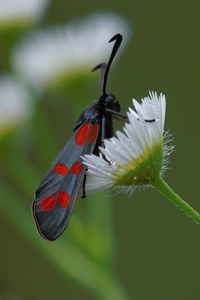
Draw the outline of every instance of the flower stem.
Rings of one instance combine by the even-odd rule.
[[[161,193],[166,197],[178,207],[187,215],[194,221],[200,225],[200,216],[198,212],[197,212],[190,206],[177,195],[168,185],[160,176],[158,176],[152,185]]]

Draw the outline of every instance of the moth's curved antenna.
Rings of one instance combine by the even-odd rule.
[[[121,44],[122,40],[123,39],[121,34],[116,34],[116,35],[112,37],[109,41],[109,43],[115,41],[115,43],[112,50],[107,66],[105,71],[103,87],[103,95],[107,94],[106,93],[106,90],[107,78],[111,64]]]
[[[102,93],[102,96],[105,96],[106,94],[106,89],[107,79],[110,68],[110,67],[115,56],[121,44],[122,40],[123,39],[121,34],[116,34],[116,35],[112,37],[109,41],[109,43],[115,41],[115,43],[112,50],[109,60],[107,64],[104,62],[98,65],[91,70],[94,71],[100,69],[101,69],[100,82],[100,89]]]

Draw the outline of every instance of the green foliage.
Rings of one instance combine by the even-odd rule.
[[[113,229],[111,201],[102,194],[92,197],[88,197],[85,201],[79,200],[69,227],[59,240],[53,243],[46,242],[37,233],[31,213],[31,206],[36,189],[59,149],[69,138],[73,127],[72,122],[76,120],[72,115],[78,116],[81,111],[82,102],[91,98],[91,91],[93,84],[86,76],[77,74],[72,80],[64,81],[54,88],[49,87],[43,95],[38,95],[31,87],[30,92],[35,100],[32,106],[32,117],[24,126],[14,128],[9,133],[5,130],[1,137],[0,160],[0,211],[10,219],[13,226],[27,238],[27,243],[31,243],[49,259],[49,263],[59,270],[64,277],[69,277],[89,290],[100,299],[126,299],[127,296],[114,271],[115,243]],[[12,73],[10,53],[18,41],[15,32],[11,32],[7,37],[2,54],[5,58],[3,71]],[[84,90],[84,98],[80,100]],[[15,72],[15,76],[21,77]],[[78,85],[73,84],[77,81]],[[0,38],[5,36],[1,34]]]

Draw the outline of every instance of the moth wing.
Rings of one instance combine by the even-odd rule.
[[[35,197],[32,208],[34,218],[39,232],[46,240],[54,240],[61,235],[68,224],[74,207],[77,196],[83,181],[86,168],[82,163],[80,156],[92,153],[94,149],[99,132],[100,125],[86,122],[76,130],[60,152],[59,153],[46,174],[43,180],[36,191]]]

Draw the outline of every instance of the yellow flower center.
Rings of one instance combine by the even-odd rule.
[[[143,185],[152,184],[154,180],[160,172],[162,168],[163,162],[163,141],[162,136],[159,141],[157,141],[154,145],[150,147],[146,147],[143,153],[135,159],[129,162],[122,166],[118,165],[118,171],[112,175],[115,177],[115,186],[124,186]]]

